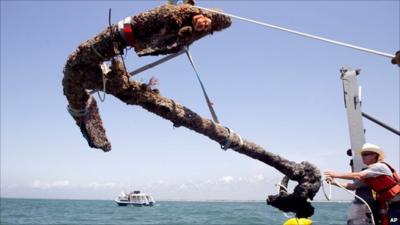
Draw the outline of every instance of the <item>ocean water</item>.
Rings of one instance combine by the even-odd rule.
[[[165,201],[157,202],[155,206],[151,207],[118,207],[113,201],[99,200],[50,200],[28,199],[6,199],[2,198],[0,201],[0,224],[5,225],[25,225],[38,224],[71,225],[78,224],[82,225],[86,224],[95,225],[115,224],[124,225],[141,225],[152,224],[159,225],[163,224],[178,225],[198,225],[202,224],[235,225],[280,225],[287,219],[283,213],[272,207],[267,205],[263,202],[181,202]],[[349,203],[340,203],[328,202],[326,203],[312,203],[317,211],[312,218],[313,224],[330,225],[341,225],[346,224],[346,213]]]

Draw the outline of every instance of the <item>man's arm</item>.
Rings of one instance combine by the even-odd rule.
[[[367,177],[367,175],[366,173],[362,171],[358,172],[346,172],[342,173],[328,170],[329,171],[325,171],[324,174],[327,177],[334,178],[338,178],[350,180],[355,180],[353,179],[359,180],[363,179]]]
[[[329,183],[338,187],[343,187],[349,190],[355,190],[361,186],[362,186],[360,181],[353,183],[343,183],[335,181],[332,177],[328,177],[324,180]]]

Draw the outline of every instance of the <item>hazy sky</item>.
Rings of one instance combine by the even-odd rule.
[[[271,167],[232,150],[222,151],[216,142],[185,128],[173,128],[171,123],[136,106],[128,106],[110,95],[103,104],[99,102],[100,112],[113,148],[109,153],[89,148],[66,108],[67,102],[62,90],[63,67],[68,56],[82,42],[102,31],[108,25],[108,9],[112,7],[112,22],[116,23],[127,16],[151,9],[167,1],[1,1],[1,197],[113,199],[122,191],[137,189],[152,193],[156,200],[170,199],[181,200],[264,200],[267,195],[276,193],[275,184],[284,176]],[[362,70],[358,80],[362,88],[363,111],[399,129],[399,68],[390,64],[390,59],[298,36],[233,19],[233,24],[229,29],[204,38],[191,46],[191,52],[222,124],[238,132],[241,136],[291,160],[298,162],[306,160],[321,168],[348,171],[349,158],[344,154],[350,145],[339,69],[345,65]],[[222,9],[226,12],[349,43],[393,54],[399,49],[399,1],[199,1],[197,5]],[[159,89],[163,95],[169,97],[206,117],[210,116],[199,85],[186,56],[181,56],[156,68],[147,71],[136,78],[146,82],[153,75],[160,80]],[[364,119],[367,141],[381,146],[386,152],[388,162],[399,170],[399,137]],[[154,57],[138,58],[131,50],[126,60],[129,71],[158,59]],[[346,192],[334,188],[333,200],[351,199]],[[323,199],[320,192],[316,199]]]

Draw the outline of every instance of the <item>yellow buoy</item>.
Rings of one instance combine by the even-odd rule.
[[[304,218],[293,218],[289,219],[285,222],[284,223],[283,225],[312,225],[312,220]]]

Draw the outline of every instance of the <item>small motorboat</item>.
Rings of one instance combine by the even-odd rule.
[[[153,206],[155,203],[155,201],[151,195],[144,193],[139,192],[141,191],[134,191],[129,193],[121,192],[121,193],[115,200],[115,201],[118,205],[119,206]]]

